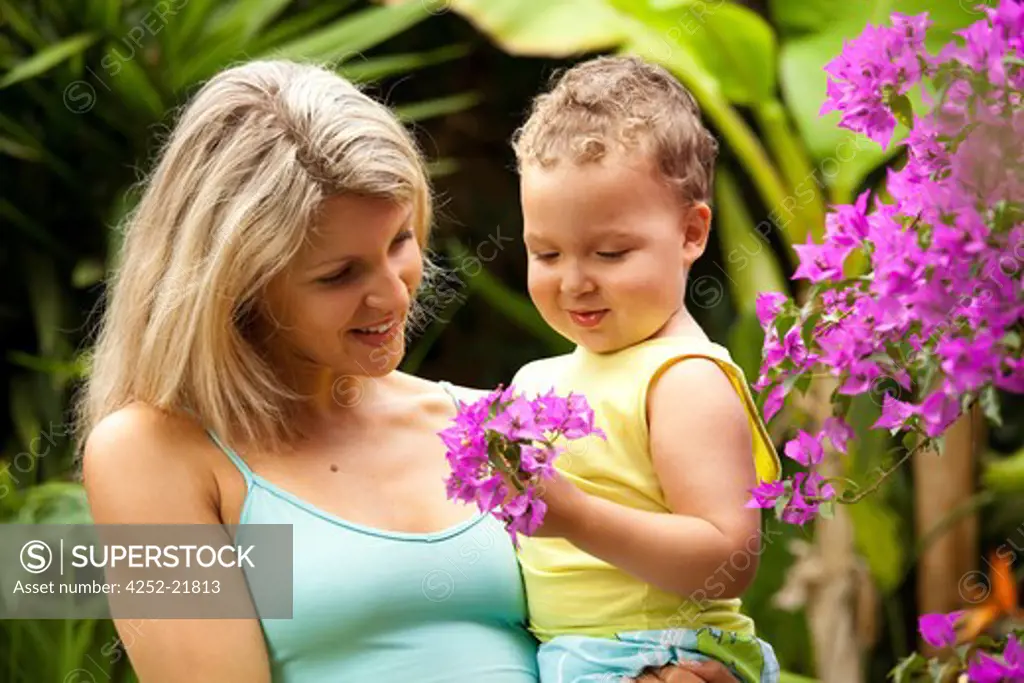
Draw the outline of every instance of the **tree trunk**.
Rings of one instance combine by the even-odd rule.
[[[920,539],[931,533],[937,534],[927,545],[917,564],[917,591],[918,613],[947,612],[960,608],[972,596],[963,595],[964,581],[978,566],[978,520],[976,514],[970,514],[950,525],[946,520],[955,510],[967,503],[973,494],[978,450],[983,443],[984,424],[981,412],[976,409],[971,413],[965,414],[945,432],[944,454],[929,452],[917,454],[913,459],[916,537]],[[945,523],[946,528],[936,531]]]

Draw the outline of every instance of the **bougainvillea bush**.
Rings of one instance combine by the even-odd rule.
[[[772,419],[794,391],[806,391],[813,377],[832,377],[831,414],[814,434],[802,430],[783,447],[785,455],[803,467],[793,477],[753,488],[750,506],[774,508],[782,521],[802,525],[837,503],[854,503],[861,495],[841,479],[829,480],[816,471],[829,448],[845,454],[854,433],[847,420],[853,396],[888,386],[874,428],[901,435],[905,454],[896,466],[923,449],[941,449],[941,436],[959,416],[978,403],[992,420],[999,422],[998,392],[1024,393],[1022,342],[1024,311],[1024,68],[1024,1],[1001,0],[996,8],[978,8],[981,18],[933,55],[924,46],[929,17],[892,14],[890,26],[869,26],[827,65],[828,87],[822,112],[839,111],[842,125],[888,148],[902,123],[902,162],[887,172],[884,193],[863,192],[852,205],[834,206],[827,218],[824,240],[796,246],[799,265],[793,278],[804,282],[797,301],[777,292],[760,295],[756,312],[767,337],[757,384],[766,419]],[[920,635],[933,649],[929,657],[914,653],[891,672],[896,682],[913,680],[998,682],[1024,681],[1024,651],[1019,633],[1004,633],[1001,639],[963,631],[964,612],[920,616]]]
[[[912,451],[932,445],[969,405],[979,402],[994,419],[998,418],[997,390],[1024,393],[1024,361],[1021,354],[1024,305],[1024,112],[1021,105],[1024,2],[1005,0],[934,55],[924,49],[928,17],[893,14],[891,26],[869,27],[827,66],[829,91],[822,112],[840,111],[841,125],[889,146],[898,122],[907,126],[904,165],[887,173],[885,199],[864,191],[853,204],[832,207],[822,242],[795,246],[800,262],[793,279],[807,280],[807,295],[798,303],[779,293],[763,293],[757,301],[757,313],[766,336],[761,373],[755,386],[762,394],[765,417],[770,420],[793,390],[806,390],[812,376],[831,375],[839,383],[832,395],[833,414],[816,434],[801,432],[783,447],[785,455],[809,469],[784,481],[765,484],[754,490],[752,505],[778,508],[784,521],[801,524],[813,518],[825,501],[843,501],[842,493],[815,472],[827,444],[843,453],[854,432],[845,419],[852,396],[867,392],[887,377],[900,387],[899,393],[886,393],[875,428],[906,433]],[[913,112],[907,92],[924,84],[925,111]]]

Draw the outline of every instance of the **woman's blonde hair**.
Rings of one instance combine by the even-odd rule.
[[[206,83],[187,106],[146,183],[140,202],[124,224],[125,236],[117,267],[108,283],[105,310],[76,413],[79,451],[92,428],[105,416],[136,400],[173,412],[189,412],[226,439],[275,446],[297,436],[290,417],[300,398],[288,389],[248,333],[262,288],[290,262],[315,224],[319,207],[328,196],[347,193],[411,203],[415,233],[422,248],[427,244],[431,223],[431,197],[423,159],[412,137],[392,113],[339,75],[319,66],[283,61],[253,61],[225,70]]]

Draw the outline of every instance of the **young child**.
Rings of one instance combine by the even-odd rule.
[[[578,346],[572,354],[531,362],[518,372],[512,384],[531,395],[554,388],[559,394],[580,393],[586,397],[607,440],[589,436],[555,461],[562,476],[584,492],[573,503],[575,523],[557,525],[556,537],[522,537],[521,558],[532,630],[541,642],[539,657],[542,683],[622,680],[671,661],[718,659],[742,681],[776,682],[780,673],[771,646],[755,637],[753,622],[740,612],[739,595],[752,580],[761,548],[759,510],[745,507],[750,487],[779,476],[779,460],[740,371],[724,348],[711,342],[685,308],[686,275],[707,244],[716,140],[703,128],[695,100],[666,70],[638,59],[599,57],[564,72],[549,92],[536,98],[530,117],[513,141],[519,166],[530,296],[547,323]]]

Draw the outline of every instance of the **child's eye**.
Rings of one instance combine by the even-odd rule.
[[[626,255],[629,251],[628,248],[627,250],[612,251],[610,252],[606,251],[602,251],[596,252],[599,257],[611,260],[619,259]]]
[[[558,257],[558,252],[543,252],[534,254],[534,258],[541,261],[551,261]]]

